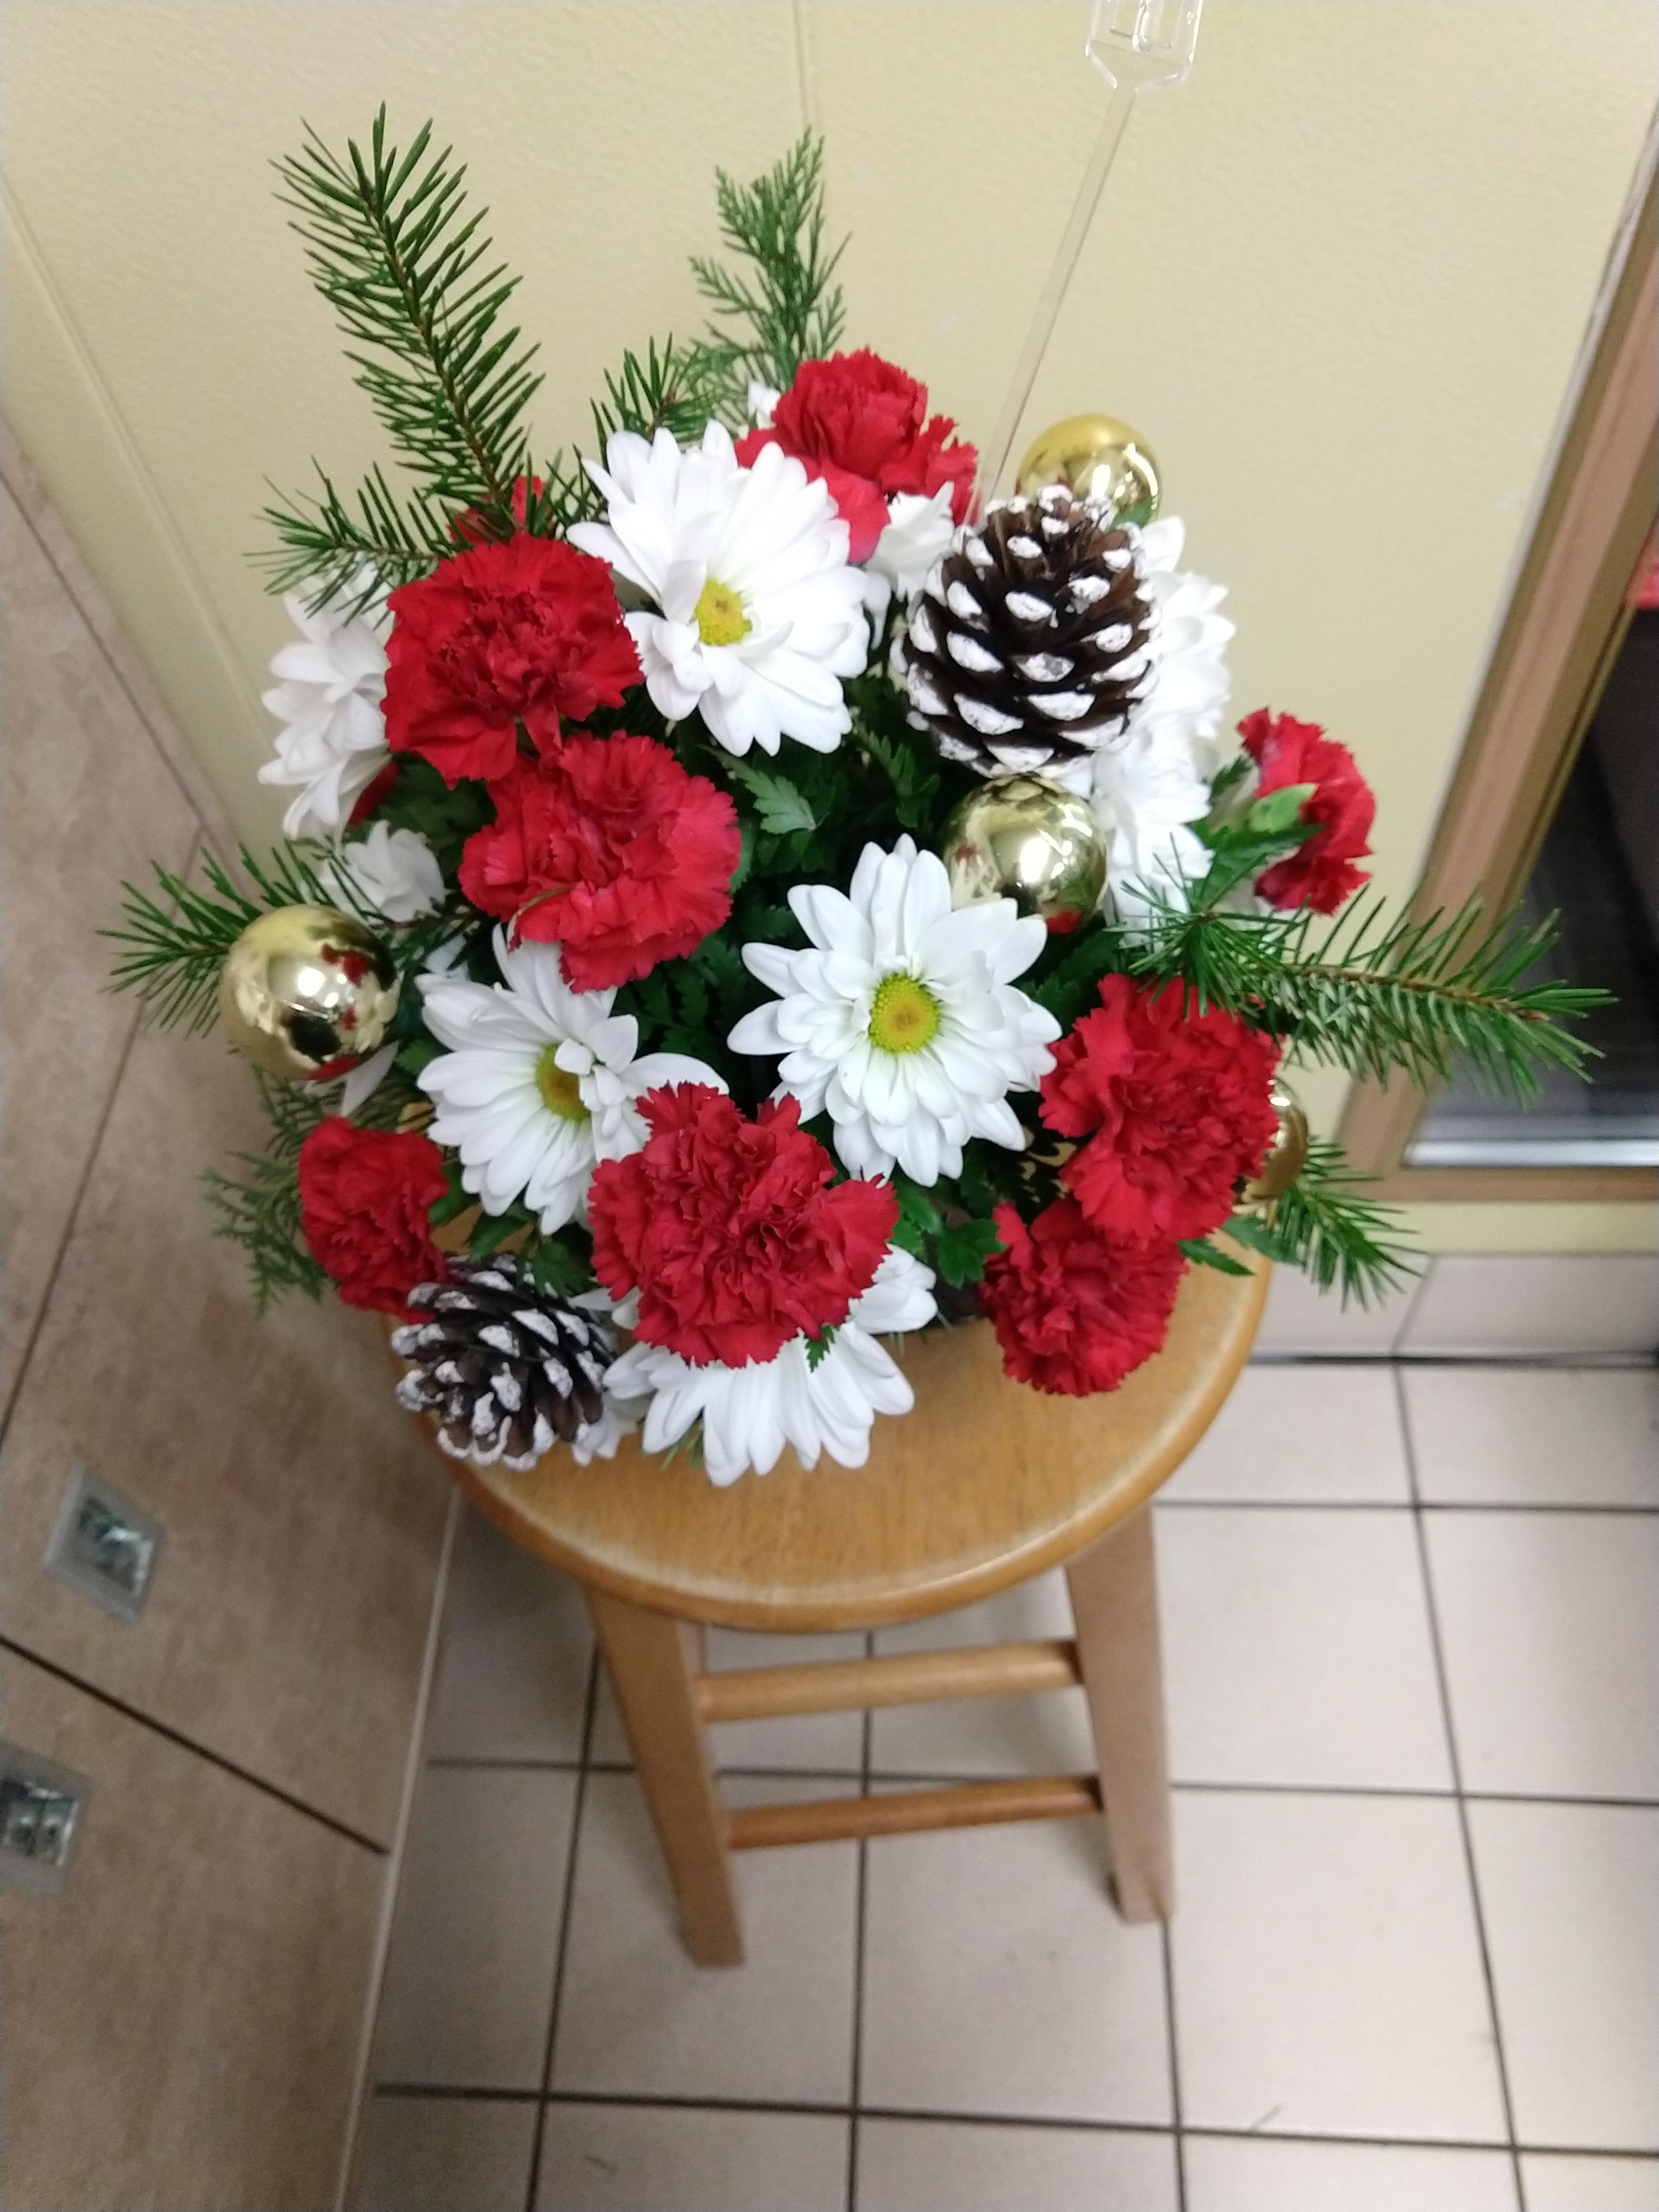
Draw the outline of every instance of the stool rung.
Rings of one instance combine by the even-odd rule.
[[[1024,1693],[1076,1686],[1081,1680],[1075,1644],[1070,1639],[1054,1639],[832,1662],[704,1673],[697,1678],[696,1694],[700,1716],[708,1722],[795,1716],[825,1711]]]
[[[848,1797],[731,1809],[726,1814],[726,1840],[730,1849],[741,1850],[1014,1821],[1099,1814],[1103,1804],[1097,1778],[1084,1774],[981,1783],[860,1797]]]

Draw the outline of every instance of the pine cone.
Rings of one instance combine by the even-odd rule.
[[[437,1440],[447,1454],[484,1466],[530,1467],[559,1440],[568,1443],[604,1413],[603,1376],[617,1354],[617,1340],[603,1321],[518,1279],[516,1262],[506,1255],[485,1261],[451,1261],[447,1282],[422,1284],[410,1296],[410,1307],[432,1309],[433,1318],[398,1328],[391,1339],[393,1352],[412,1364],[398,1387],[398,1401],[407,1410],[440,1414]]]
[[[1153,610],[1135,563],[1135,534],[1058,484],[1036,495],[994,502],[977,530],[964,530],[910,603],[903,651],[910,704],[931,727],[941,755],[988,774],[1036,770],[1085,757],[1121,732],[1150,669],[1146,645]]]

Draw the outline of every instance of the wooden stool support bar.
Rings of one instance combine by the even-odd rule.
[[[954,1699],[1021,1694],[1076,1686],[1082,1680],[1074,1641],[1066,1638],[750,1669],[723,1670],[700,1675],[696,1689],[698,1709],[704,1722],[775,1717]]]
[[[726,1813],[726,1842],[735,1850],[1031,1820],[1047,1820],[1101,1814],[1102,1796],[1093,1776],[1049,1777],[957,1785],[863,1797],[848,1797],[738,1808]]]

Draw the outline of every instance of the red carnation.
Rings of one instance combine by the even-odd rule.
[[[1042,1121],[1062,1136],[1091,1139],[1060,1170],[1091,1224],[1108,1237],[1128,1240],[1200,1237],[1229,1218],[1238,1179],[1255,1173],[1278,1127],[1269,1091],[1279,1054],[1277,1042],[1215,1006],[1202,1011],[1178,982],[1154,991],[1114,974],[1099,984],[1100,1008],[1084,1016],[1054,1048],[1054,1066],[1041,1085]]]
[[[763,1104],[750,1122],[729,1097],[705,1085],[652,1091],[639,1103],[653,1133],[641,1152],[599,1164],[588,1193],[595,1274],[618,1299],[636,1287],[641,1292],[636,1334],[696,1364],[766,1362],[797,1335],[814,1336],[846,1321],[851,1304],[869,1286],[887,1249],[899,1210],[890,1184],[860,1179],[831,1185],[836,1166],[825,1149],[799,1127],[799,1104],[793,1098]]]
[[[690,775],[665,746],[647,737],[619,734],[604,739],[580,733],[562,740],[541,758],[517,756],[507,775],[489,786],[496,818],[467,840],[459,866],[460,888],[475,908],[512,921],[514,937],[560,942],[565,979],[576,990],[596,990],[643,977],[659,962],[687,954],[726,920],[731,909],[730,881],[741,854],[741,836],[732,799],[707,780]]]
[[[388,645],[385,709],[387,742],[394,750],[415,750],[429,759],[452,787],[461,779],[505,776],[515,758],[519,722],[542,750],[558,738],[561,715],[580,720],[599,705],[619,706],[627,686],[640,681],[640,665],[605,563],[559,540],[520,534],[508,541],[479,544],[442,562],[433,574],[398,587],[388,599],[395,623]]]
[[[746,465],[764,445],[775,443],[805,464],[809,477],[824,481],[849,532],[849,560],[855,564],[867,560],[888,520],[888,498],[898,492],[930,495],[950,483],[953,519],[960,523],[968,515],[978,456],[973,446],[951,439],[955,422],[940,415],[927,421],[927,388],[868,349],[802,362],[790,387],[775,404],[771,428],[749,432],[737,445],[738,458]]]
[[[449,1189],[441,1152],[427,1136],[359,1128],[340,1115],[325,1118],[302,1143],[298,1159],[301,1227],[313,1255],[334,1279],[343,1303],[391,1314],[404,1311],[410,1292],[422,1282],[444,1279],[446,1264],[431,1238],[428,1208]]]
[[[1245,717],[1237,728],[1260,771],[1258,796],[1289,786],[1311,784],[1316,787],[1300,809],[1301,821],[1322,824],[1317,833],[1258,878],[1255,889],[1270,904],[1281,908],[1308,907],[1322,915],[1334,912],[1370,876],[1352,863],[1370,854],[1368,839],[1375,815],[1375,799],[1347,747],[1324,736],[1322,726],[1260,709]]]
[[[1029,1228],[1012,1206],[1000,1206],[993,1217],[1006,1249],[988,1260],[979,1291],[979,1304],[993,1322],[1009,1376],[1050,1394],[1079,1395],[1109,1390],[1162,1346],[1185,1263],[1175,1243],[1121,1243],[1097,1234],[1073,1200],[1062,1200],[1041,1212]]]

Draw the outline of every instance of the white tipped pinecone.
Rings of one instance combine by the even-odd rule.
[[[602,1320],[520,1279],[515,1261],[503,1254],[486,1261],[452,1261],[447,1282],[422,1284],[411,1293],[409,1304],[432,1316],[395,1330],[392,1349],[411,1365],[398,1387],[398,1401],[408,1410],[437,1416],[437,1442],[449,1455],[519,1470],[530,1467],[558,1442],[573,1443],[580,1431],[599,1422],[605,1413],[604,1377],[618,1351],[614,1334]]]
[[[1134,557],[1138,534],[1061,486],[1049,486],[1036,495],[994,502],[979,528],[965,529],[910,603],[904,649],[906,685],[912,708],[932,729],[940,753],[987,775],[1058,767],[1087,756],[1122,732],[1151,672],[1147,641],[1154,610]]]

